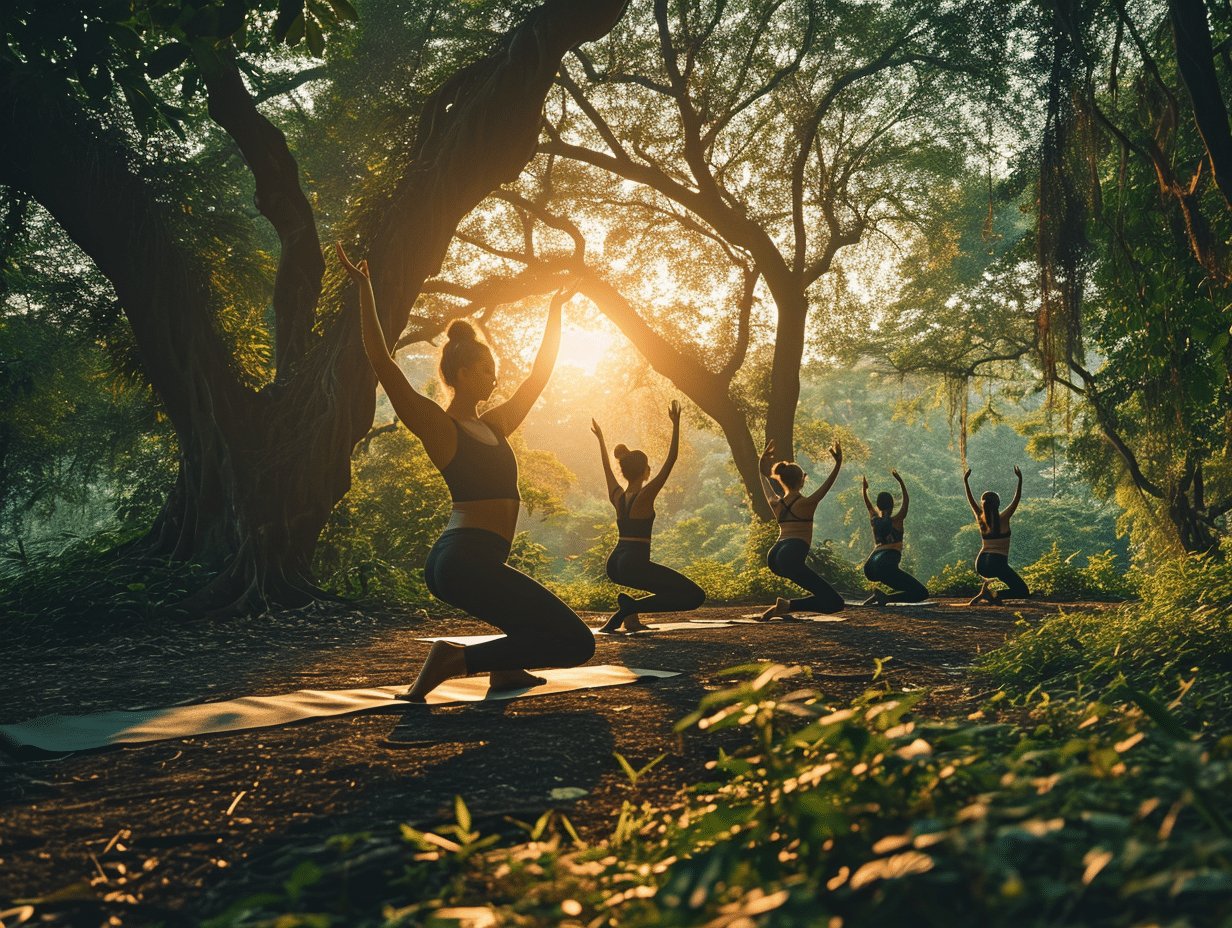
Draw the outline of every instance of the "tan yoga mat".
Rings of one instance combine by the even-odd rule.
[[[879,604],[869,604],[866,608],[883,608],[888,607],[907,608],[934,607],[940,604],[935,601],[921,601],[919,602],[890,602]],[[853,600],[845,601],[846,605],[860,607],[865,606],[864,601],[858,601]]]
[[[781,620],[789,623],[794,621],[815,622],[841,622],[846,620],[844,616],[808,613],[792,613],[789,619],[782,616],[775,616],[773,620]],[[766,624],[772,619],[760,619],[761,613],[742,614],[741,618],[732,621],[743,624],[753,623],[758,624]]]
[[[698,620],[690,621],[656,623],[650,622],[644,623],[651,627],[647,631],[665,631],[695,628],[716,628],[729,627],[734,624],[734,620]],[[432,643],[439,641],[443,641],[466,646],[473,645],[504,638],[504,635],[474,635],[472,636],[447,636],[418,638],[417,641]],[[647,632],[643,631],[631,633],[625,632],[616,636],[631,634],[643,634]],[[593,633],[601,634],[598,627],[589,627]]]
[[[20,724],[0,726],[0,745],[12,751],[26,746],[56,753],[92,750],[110,746],[168,740],[283,725],[307,719],[367,711],[402,711],[413,705],[393,697],[408,690],[406,685],[336,691],[302,690],[283,695],[246,697],[219,702],[140,711],[114,711],[82,716],[49,715]],[[536,671],[548,682],[536,687],[492,693],[488,689],[486,676],[448,680],[426,698],[429,705],[504,700],[625,684],[646,678],[676,677],[676,672],[622,667],[615,664]]]

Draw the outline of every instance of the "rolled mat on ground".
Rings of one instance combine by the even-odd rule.
[[[15,753],[26,747],[53,753],[85,751],[119,745],[159,741],[283,725],[308,719],[369,711],[404,711],[414,705],[393,697],[406,692],[406,685],[335,691],[302,690],[283,695],[246,697],[218,702],[141,711],[111,711],[82,716],[49,715],[20,724],[0,726],[0,749]],[[428,705],[504,700],[631,683],[640,679],[673,677],[677,672],[606,665],[536,671],[548,681],[537,687],[496,692],[489,691],[486,676],[449,680],[427,696]]]

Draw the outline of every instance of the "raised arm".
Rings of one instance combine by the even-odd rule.
[[[519,427],[532,408],[546,386],[554,368],[560,347],[563,304],[573,296],[573,290],[560,289],[552,298],[541,345],[529,376],[519,386],[508,400],[484,414],[482,420],[497,427],[507,436]]]
[[[870,500],[868,493],[869,484],[866,475],[861,477],[862,483],[862,497],[868,511],[870,518],[874,518],[879,515],[879,511],[875,509],[874,505]]]
[[[602,431],[596,420],[592,419],[592,431],[598,439],[602,464],[607,484],[609,500],[612,500],[618,490],[622,489],[612,470]]]
[[[897,513],[893,516],[892,521],[901,524],[907,515],[909,504],[909,495],[905,483],[897,471],[892,469],[891,474],[900,486],[902,499],[901,505]]]
[[[971,509],[976,517],[977,521],[981,518],[982,514],[981,510],[974,497],[969,486],[969,478],[972,470],[968,468],[964,475],[964,484],[967,500]]]
[[[778,491],[778,486],[771,478],[771,468],[774,462],[774,441],[769,439],[759,460],[759,472],[763,489],[767,502],[772,506],[780,501],[781,495]]]
[[[829,475],[819,488],[806,498],[811,502],[818,502],[825,497],[833,485],[840,471],[842,463],[842,453],[840,444],[836,440],[828,450],[835,461],[834,467]]]
[[[656,497],[670,475],[678,456],[679,448],[681,407],[677,401],[673,400],[669,406],[669,417],[673,424],[673,432],[671,442],[667,456],[659,471],[645,486],[644,491],[650,499]]]
[[[1008,520],[1015,512],[1020,502],[1022,487],[1022,474],[1019,467],[1015,465],[1014,470],[1017,477],[1017,486],[1015,494],[1010,504],[1001,515],[1003,518]]]
[[[397,416],[421,441],[431,461],[439,468],[449,463],[456,452],[457,436],[450,417],[436,403],[414,390],[389,352],[376,310],[374,297],[366,261],[355,265],[349,259],[339,243],[335,247],[339,260],[359,291],[364,348],[380,384],[384,389]]]

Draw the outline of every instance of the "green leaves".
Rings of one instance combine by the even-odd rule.
[[[614,751],[613,755],[630,782],[630,787],[636,789],[638,780],[640,779],[654,767],[659,763],[666,758],[667,754],[662,754],[652,760],[640,769],[634,769],[624,756]]]

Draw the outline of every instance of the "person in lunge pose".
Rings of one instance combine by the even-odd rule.
[[[918,603],[928,598],[928,591],[924,585],[901,569],[905,519],[908,511],[909,497],[904,481],[895,469],[890,472],[901,488],[902,503],[897,513],[893,514],[894,498],[890,492],[879,492],[875,508],[869,498],[867,477],[862,477],[862,496],[869,514],[876,547],[863,565],[866,578],[872,582],[884,584],[893,592],[888,595],[877,587],[863,605],[884,605],[891,602]]]
[[[963,475],[967,499],[976,519],[982,538],[982,545],[975,564],[976,571],[983,580],[982,588],[970,602],[970,606],[983,601],[997,605],[1011,598],[1017,599],[1030,597],[1030,592],[1025,582],[1008,564],[1011,534],[1008,522],[1019,505],[1022,487],[1022,473],[1016,465],[1014,471],[1017,477],[1017,488],[1011,504],[1003,511],[999,511],[1000,500],[997,493],[990,491],[984,492],[977,505],[969,485],[970,469]],[[1009,588],[995,593],[989,589],[993,580],[1001,580]]]
[[[592,431],[597,437],[610,500],[615,508],[620,539],[606,562],[607,575],[615,583],[653,594],[636,600],[624,593],[618,594],[618,609],[598,631],[605,633],[617,633],[623,625],[625,631],[635,631],[649,628],[638,619],[641,614],[695,610],[705,601],[705,593],[697,584],[675,571],[650,560],[651,530],[655,516],[654,503],[671,472],[678,457],[681,409],[678,402],[672,400],[668,413],[673,425],[673,434],[668,454],[658,473],[652,479],[648,459],[644,452],[618,444],[613,452],[628,486],[622,487],[613,473],[601,429],[592,418]]]
[[[517,462],[507,438],[522,422],[548,382],[559,350],[563,304],[570,296],[562,290],[552,298],[542,343],[529,376],[506,401],[480,414],[477,407],[489,399],[498,380],[493,355],[468,322],[453,321],[441,353],[440,374],[453,396],[445,409],[413,389],[390,354],[377,313],[366,261],[353,265],[338,244],[337,255],[359,290],[365,351],[399,419],[421,440],[428,456],[444,477],[454,504],[449,522],[429,553],[424,573],[431,594],[506,632],[505,637],[471,646],[436,641],[405,700],[420,701],[447,679],[473,673],[489,673],[492,689],[518,689],[546,682],[526,671],[534,668],[578,666],[594,654],[594,634],[568,606],[540,584],[506,564],[520,509]]]
[[[764,493],[779,525],[780,536],[767,554],[767,565],[775,575],[788,579],[813,594],[808,597],[792,600],[778,597],[776,603],[762,613],[761,620],[803,611],[831,614],[841,611],[845,605],[842,598],[833,587],[806,565],[805,560],[811,545],[814,512],[837,478],[842,462],[842,450],[837,441],[828,450],[835,462],[834,468],[819,488],[807,497],[801,494],[805,476],[803,470],[795,463],[782,461],[774,463],[774,443],[769,440],[760,459],[759,467]]]

